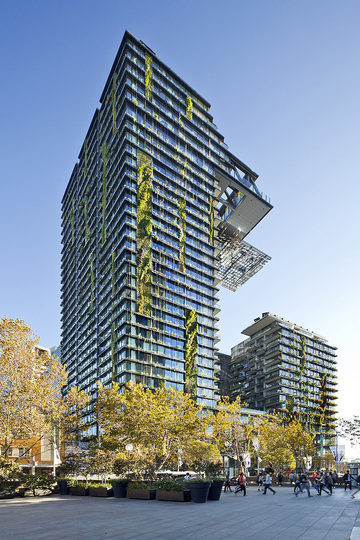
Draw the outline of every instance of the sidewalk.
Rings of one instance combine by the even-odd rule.
[[[335,489],[333,496],[317,496],[315,490],[311,490],[313,497],[311,501],[305,493],[295,497],[292,488],[274,486],[275,495],[268,491],[265,497],[254,487],[249,487],[246,498],[241,494],[223,493],[219,502],[209,502],[205,504],[164,502],[121,499],[66,496],[55,495],[44,497],[2,500],[0,504],[0,540],[40,540],[45,539],[58,540],[62,539],[72,540],[82,538],[90,540],[107,539],[126,539],[167,540],[183,539],[284,540],[360,540],[360,497],[351,500],[350,492],[340,488]]]

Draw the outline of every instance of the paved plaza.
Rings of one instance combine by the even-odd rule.
[[[54,495],[46,497],[31,497],[2,500],[0,504],[0,540],[80,539],[157,539],[162,540],[185,539],[281,540],[360,540],[360,492],[358,499],[350,499],[350,491],[344,492],[344,488],[335,488],[333,496],[317,496],[315,490],[311,489],[313,496],[310,500],[305,493],[295,497],[291,487],[275,487],[276,495],[269,492],[265,496],[258,492],[256,487],[249,487],[247,496],[223,493],[219,502],[208,502],[204,504],[151,501]]]

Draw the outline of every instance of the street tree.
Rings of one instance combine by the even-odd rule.
[[[60,390],[66,381],[66,372],[57,358],[53,358],[46,350],[39,347],[39,340],[33,333],[31,329],[23,320],[4,318],[0,322],[0,437],[2,454],[6,457],[13,442],[19,439],[30,439],[37,436],[41,433],[52,433],[53,426],[60,421],[63,410],[63,401]]]
[[[278,472],[286,465],[292,468],[295,466],[295,460],[292,451],[287,445],[285,440],[286,430],[280,418],[272,414],[262,416],[257,425],[258,441],[257,455],[261,460],[263,466],[267,466],[272,468],[274,472]]]
[[[227,454],[235,456],[237,460],[245,466],[247,457],[249,457],[253,449],[252,441],[256,432],[256,426],[252,418],[246,418],[242,410],[247,405],[242,402],[239,396],[232,402],[226,397],[219,401],[216,409],[207,415],[209,439],[217,448],[219,453],[223,455]]]
[[[191,446],[194,441],[205,439],[205,426],[204,417],[199,414],[201,409],[188,395],[171,389],[159,388],[155,390],[146,389],[140,384],[135,385],[130,382],[120,394],[118,384],[114,383],[111,388],[105,388],[98,382],[98,397],[95,409],[95,416],[97,420],[100,437],[98,441],[99,448],[117,451],[122,461],[127,454],[129,469],[137,471],[138,475],[148,475],[152,478],[156,477],[156,471],[164,467],[177,465],[180,453]]]
[[[304,430],[302,424],[296,420],[285,425],[284,439],[284,443],[291,452],[296,462],[296,467],[306,468],[305,464],[308,457],[313,457],[315,453],[314,435]]]

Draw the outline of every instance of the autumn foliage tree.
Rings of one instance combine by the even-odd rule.
[[[98,397],[96,407],[96,416],[101,437],[100,442],[102,448],[117,452],[119,457],[130,470],[137,471],[138,475],[147,475],[154,479],[157,471],[164,467],[177,467],[179,455],[189,464],[198,458],[198,446],[194,443],[205,439],[205,423],[203,417],[199,414],[201,409],[187,394],[169,389],[159,388],[155,390],[146,389],[140,384],[135,385],[130,382],[120,394],[118,384],[114,383],[108,390],[98,383]],[[131,443],[131,452],[125,449]]]
[[[259,421],[258,429],[260,445],[258,454],[265,464],[269,465],[275,470],[279,470],[286,465],[293,467],[305,468],[306,458],[314,455],[315,450],[314,441],[314,436],[304,430],[300,422],[296,420],[286,423],[281,415],[274,414],[264,415]]]
[[[30,327],[21,320],[4,318],[0,322],[0,438],[3,455],[7,456],[12,443],[19,439],[29,439],[43,433],[51,431],[55,422],[60,420],[62,412],[62,403],[61,388],[66,380],[66,373],[59,360],[53,357],[45,350],[40,348],[38,344],[39,340],[33,333]]]
[[[245,418],[243,411],[245,405],[238,396],[232,403],[227,397],[219,401],[216,409],[207,415],[210,439],[217,448],[220,454],[224,455],[226,454],[236,456],[237,461],[245,466],[246,459],[250,454],[252,450],[252,440],[256,434],[256,430],[253,419]]]

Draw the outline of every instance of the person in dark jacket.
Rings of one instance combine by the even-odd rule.
[[[232,492],[230,484],[230,477],[229,470],[226,474],[226,477],[224,491],[225,493],[228,489],[228,491]]]
[[[347,489],[348,486],[351,491],[352,489],[352,479],[353,479],[350,473],[350,471],[347,471],[344,475],[343,477],[345,492]]]
[[[300,478],[300,483],[299,487],[297,491],[295,491],[295,496],[297,497],[300,491],[302,493],[305,488],[309,497],[313,497],[312,496],[310,493],[308,482],[308,479],[305,473],[301,473]]]

